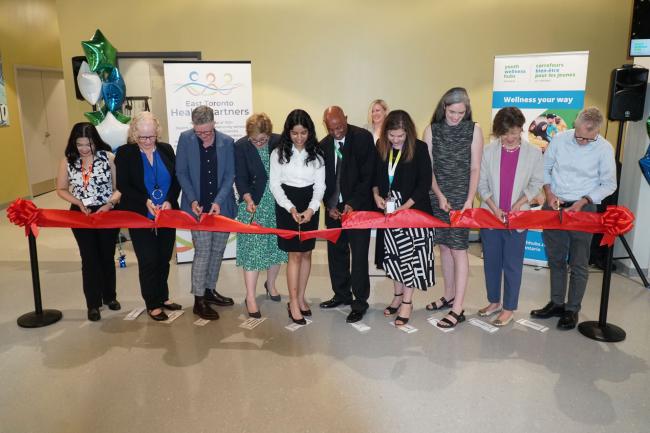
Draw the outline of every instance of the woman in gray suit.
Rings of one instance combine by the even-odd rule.
[[[543,185],[543,158],[541,150],[522,139],[522,133],[525,117],[517,107],[505,107],[498,111],[494,119],[492,130],[495,140],[486,147],[483,152],[478,189],[482,202],[481,207],[491,210],[497,218],[505,222],[509,211],[529,210],[529,203],[536,197]],[[505,326],[510,322],[517,307],[522,275],[524,252],[527,230],[481,229],[481,239],[483,244],[484,268],[489,305],[479,310],[478,315],[486,317],[500,313],[492,323],[496,326]],[[504,283],[503,304],[501,300],[501,282],[503,278]]]

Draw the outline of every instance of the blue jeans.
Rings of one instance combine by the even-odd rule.
[[[522,276],[524,254],[527,231],[519,232],[515,230],[481,229],[480,234],[483,247],[484,269],[488,299],[490,303],[501,303],[502,278],[504,282],[503,309],[513,311],[517,309]]]

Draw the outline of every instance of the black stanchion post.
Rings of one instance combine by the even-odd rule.
[[[33,288],[35,311],[24,314],[17,319],[17,323],[20,327],[29,328],[43,327],[54,323],[62,318],[62,312],[57,310],[43,310],[42,304],[40,280],[37,253],[36,239],[30,229],[28,237]]]
[[[611,269],[613,254],[613,245],[608,248],[605,269],[603,275],[600,309],[598,321],[587,321],[583,322],[578,325],[579,332],[585,336],[592,339],[604,342],[617,342],[622,341],[626,338],[626,334],[624,330],[618,326],[607,323],[607,318],[609,294],[612,274]]]

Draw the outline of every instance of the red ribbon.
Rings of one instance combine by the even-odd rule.
[[[422,211],[409,209],[386,215],[377,212],[361,211],[344,214],[342,220],[342,228],[297,232],[297,231],[263,227],[256,223],[247,224],[222,216],[204,215],[198,220],[181,210],[161,210],[153,221],[137,213],[118,210],[87,215],[77,211],[44,209],[37,208],[32,201],[17,199],[7,208],[7,217],[14,224],[25,228],[26,235],[32,233],[37,236],[39,227],[92,228],[160,228],[165,227],[192,230],[255,234],[273,234],[287,239],[298,235],[303,240],[318,238],[334,242],[338,240],[342,229],[433,228],[547,229],[579,231],[604,234],[601,245],[612,246],[617,236],[627,233],[633,228],[634,216],[630,210],[622,206],[609,206],[604,213],[582,212],[562,212],[550,210],[509,212],[505,223],[496,218],[489,210],[481,208],[450,212],[450,225]]]

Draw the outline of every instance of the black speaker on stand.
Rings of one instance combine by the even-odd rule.
[[[603,201],[602,207],[597,210],[602,213],[607,205],[618,205],[618,190],[620,186],[620,181],[622,164],[621,155],[625,122],[629,120],[636,121],[641,120],[643,116],[649,69],[643,68],[636,68],[632,65],[623,65],[623,67],[615,69],[612,73],[608,111],[608,119],[620,122],[617,139],[615,155],[617,172],[616,176],[617,184],[617,190],[610,196]],[[607,314],[613,262],[613,246],[609,247],[601,247],[604,251],[604,270],[601,297],[601,302],[598,321],[586,321],[579,324],[578,328],[581,333],[589,338],[605,342],[616,342],[624,340],[626,336],[625,331],[616,325],[607,323]],[[619,239],[628,253],[628,257],[617,257],[616,259],[631,259],[634,266],[643,284],[647,288],[649,284],[624,236],[620,234]],[[595,242],[600,242],[601,235],[598,239],[594,239]],[[592,256],[594,251],[592,244]]]

